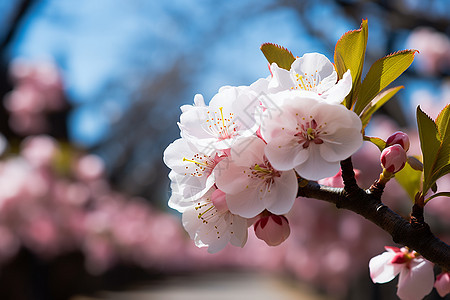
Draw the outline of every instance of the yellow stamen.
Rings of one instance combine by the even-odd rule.
[[[198,165],[208,166],[207,163],[194,161],[195,160],[186,159],[188,158],[183,157],[183,161],[186,161],[194,163]]]
[[[223,127],[225,130],[225,126],[223,112],[223,107],[221,107],[219,108],[221,115]]]
[[[209,211],[215,207],[213,206],[211,206],[203,212],[198,214],[198,219],[201,219],[203,215],[207,213]]]
[[[271,173],[271,170],[261,168],[260,166],[256,164],[254,167],[254,170],[264,173],[269,174]]]

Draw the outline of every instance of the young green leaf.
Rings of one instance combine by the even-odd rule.
[[[420,190],[420,185],[421,181],[422,173],[423,172],[415,170],[408,164],[406,164],[404,168],[402,170],[395,174],[395,178],[399,184],[403,187],[408,194],[412,201],[414,201],[416,193]]]
[[[382,92],[375,96],[375,97],[365,108],[360,115],[363,127],[364,128],[367,126],[370,120],[372,115],[380,108],[398,92],[399,90],[404,88],[403,86],[399,86],[397,87],[391,88]]]
[[[383,139],[376,137],[365,136],[362,138],[366,141],[370,141],[371,142],[378,147],[380,151],[383,151],[386,147],[386,143]]]
[[[415,54],[418,50],[404,50],[386,56],[376,61],[370,68],[361,85],[357,101],[354,110],[358,115],[371,101],[375,96],[399,76],[410,66],[414,59]]]
[[[450,104],[448,104],[439,114],[436,119],[436,124],[438,128],[438,131],[440,135],[442,138],[447,135],[450,134],[446,131],[450,130],[450,124],[449,126],[450,120]]]
[[[352,80],[352,89],[348,96],[345,98],[344,103],[347,108],[351,109],[358,95],[361,82],[361,76],[363,67],[368,36],[368,25],[367,20],[363,20],[361,24],[360,29],[347,32],[339,39],[336,45],[334,55],[334,60],[339,79],[341,79],[347,70],[351,70]]]
[[[424,177],[423,192],[426,193],[433,183],[432,178],[434,168],[441,145],[440,137],[435,122],[419,108],[421,107],[419,105],[417,108],[417,121],[418,125],[421,148],[423,156],[424,172]]]
[[[295,60],[295,58],[291,52],[285,48],[281,46],[274,44],[270,43],[266,43],[260,46],[260,48],[266,58],[271,65],[274,61],[278,66],[279,67],[288,70],[290,70],[292,64]]]
[[[436,161],[433,167],[432,181],[430,182],[434,182],[446,174],[450,173],[450,105],[447,105],[439,114],[436,120],[436,124],[438,131],[441,143],[437,156]]]

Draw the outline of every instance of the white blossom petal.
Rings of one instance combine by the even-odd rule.
[[[239,216],[234,215],[228,211],[218,211],[214,206],[211,200],[211,195],[215,188],[212,188],[207,194],[196,202],[183,213],[183,225],[190,236],[194,240],[197,247],[208,247],[208,252],[215,253],[223,249],[229,243],[241,247],[245,245],[247,238],[247,220]]]
[[[279,178],[275,178],[272,188],[265,194],[264,202],[267,210],[275,214],[280,215],[288,213],[291,209],[295,201],[298,190],[298,186],[297,177],[294,171],[292,170],[283,172]]]
[[[334,85],[329,89],[322,94],[322,97],[324,97],[328,103],[334,104],[338,104],[342,103],[344,99],[350,92],[352,88],[352,78],[350,70],[347,70],[344,74],[342,79],[341,79]]]
[[[291,70],[291,74],[294,80],[297,81],[300,88],[306,90],[313,90],[319,94],[323,93],[334,86],[337,81],[337,74],[332,63],[328,59],[326,56],[318,53],[305,53],[302,57],[298,58],[292,63]],[[297,79],[300,75],[303,79]]]
[[[434,283],[434,279],[433,264],[430,262],[422,258],[414,258],[410,263],[409,267],[402,268],[400,273],[397,294],[401,300],[418,300],[423,299],[423,297],[430,293],[433,288]]]
[[[333,176],[335,174],[339,171],[340,165],[339,161],[330,162],[324,159],[320,154],[319,148],[323,145],[311,145],[309,151],[309,156],[307,160],[299,165],[295,166],[295,169],[300,176],[306,179],[318,181],[317,180]]]
[[[370,277],[374,283],[385,283],[390,281],[394,279],[400,272],[403,266],[399,264],[392,264],[390,263],[396,254],[392,252],[385,252],[372,258],[369,262]]]

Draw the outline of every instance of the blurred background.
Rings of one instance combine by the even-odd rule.
[[[394,245],[389,236],[361,217],[315,200],[299,198],[290,214],[291,236],[281,246],[273,248],[256,239],[250,227],[248,243],[242,250],[231,246],[213,256],[195,247],[182,228],[180,215],[167,207],[169,191],[168,171],[162,161],[163,149],[180,135],[176,124],[182,104],[191,104],[196,93],[202,93],[207,101],[224,85],[247,85],[269,74],[267,63],[259,48],[265,42],[280,44],[299,56],[307,52],[320,52],[332,60],[335,43],[345,31],[359,28],[362,18],[369,20],[369,37],[364,71],[377,59],[392,52],[409,48],[420,50],[411,68],[394,84],[406,87],[373,118],[367,134],[385,138],[398,129],[409,132],[413,145],[410,153],[420,155],[414,112],[418,104],[433,117],[450,101],[450,2],[446,0],[334,0],[238,0],[234,1],[188,0],[95,0],[0,0],[0,153],[0,299],[230,299],[354,299],[395,299],[395,284],[373,285],[368,275],[368,259],[384,251],[383,245]],[[358,182],[368,188],[380,172],[378,148],[366,144],[355,156],[354,163],[359,170]],[[436,198],[427,205],[427,217],[434,232],[448,243],[450,239],[450,200]],[[384,201],[398,213],[408,216],[411,205],[408,195],[393,181],[385,192]],[[439,190],[450,190],[449,176],[438,183]],[[427,299],[440,299],[434,291]]]

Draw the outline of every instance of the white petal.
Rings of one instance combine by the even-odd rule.
[[[237,215],[232,215],[233,220],[232,221],[232,225],[230,229],[232,233],[230,241],[231,244],[238,247],[242,247],[246,244],[248,236],[248,234],[247,219],[241,217]]]
[[[321,96],[325,98],[328,103],[334,104],[338,104],[342,103],[344,99],[350,92],[352,88],[352,77],[349,69],[348,71],[344,73],[343,78],[339,80],[337,84],[333,86],[325,92],[325,93]]]
[[[414,259],[411,263],[410,268],[403,268],[400,274],[399,279],[397,294],[402,300],[419,300],[431,292],[434,284],[434,279],[433,264],[427,260],[421,259]]]
[[[180,121],[179,125],[181,130],[182,136],[192,140],[192,141],[196,141],[198,139],[212,138],[211,134],[204,130],[205,122],[208,118],[208,113],[207,115],[208,107],[194,107],[191,109],[187,110],[182,113],[180,117]]]
[[[340,167],[339,161],[333,162],[329,162],[324,159],[320,154],[319,148],[314,144],[310,144],[309,148],[308,146],[309,155],[308,159],[303,163],[295,167],[295,169],[300,176],[306,179],[311,180],[318,180],[329,177],[333,176],[339,171]]]
[[[295,172],[292,170],[283,172],[279,178],[275,178],[274,182],[270,188],[270,192],[266,192],[266,196],[264,200],[266,208],[271,212],[275,214],[280,215],[288,213],[291,209],[295,201],[297,195],[298,189],[298,185],[297,178]]]
[[[325,135],[320,137],[325,143],[318,145],[320,150],[320,155],[326,160],[330,162],[334,162],[338,161],[343,160],[355,153],[362,145],[363,141],[360,129],[354,128],[343,128],[339,129],[331,135]]]
[[[291,137],[288,137],[280,135],[279,137],[275,138],[270,142],[267,145],[265,149],[265,154],[267,158],[275,169],[279,170],[284,171],[290,170],[308,160],[310,155],[308,149],[303,149],[303,147],[297,143],[298,142]]]
[[[369,261],[370,277],[374,283],[385,283],[390,281],[394,279],[395,277],[400,271],[403,265],[399,264],[392,264],[390,263],[396,254],[389,252],[385,252],[381,254],[374,257]]]
[[[289,71],[286,70],[278,67],[277,63],[272,63],[270,67],[272,75],[272,78],[269,82],[268,86],[268,90],[270,93],[274,93],[282,91],[289,90],[295,85],[295,83],[292,79]]]
[[[318,53],[306,53],[301,57],[296,59],[293,63],[291,67],[291,74],[292,72],[294,77],[296,73],[303,76],[307,78],[312,75],[318,76],[320,80],[318,83],[316,92],[321,94],[335,85],[337,81],[337,75],[333,65],[326,56]]]
[[[203,96],[200,94],[196,94],[194,97],[194,102],[195,106],[201,107],[205,107],[206,106],[204,100]]]
[[[259,138],[255,136],[249,137],[242,137],[238,138],[234,144],[231,149],[231,157],[234,163],[239,166],[246,166],[250,167],[256,163],[258,164],[263,162],[264,150],[266,145],[264,141]]]
[[[216,184],[218,188],[227,194],[235,194],[239,193],[244,190],[246,186],[251,185],[251,180],[247,175],[250,170],[245,166],[239,166],[234,163],[230,158],[225,158],[218,164],[214,170],[214,175],[216,180]]]
[[[257,186],[252,185],[248,185],[248,189],[246,186],[239,194],[227,194],[226,198],[229,209],[231,213],[239,215],[245,218],[252,218],[262,212],[265,208],[263,199],[260,199],[260,194]]]

